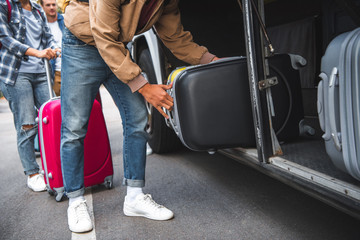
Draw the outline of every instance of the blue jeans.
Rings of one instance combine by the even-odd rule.
[[[26,175],[34,174],[39,172],[39,165],[37,164],[34,149],[34,139],[37,132],[37,124],[35,121],[37,114],[34,105],[39,109],[42,104],[50,99],[45,73],[19,73],[14,86],[3,83],[4,82],[0,81],[0,88],[8,102],[14,118],[14,123],[17,133],[17,144],[18,150],[24,171]],[[25,128],[26,125],[33,127]]]
[[[84,194],[84,139],[87,131],[87,127],[92,105],[101,84],[103,84],[109,92],[121,114],[124,139],[123,143],[124,185],[136,187],[143,187],[145,183],[145,172],[147,135],[145,128],[147,121],[147,113],[144,98],[138,93],[132,93],[129,87],[118,79],[111,71],[101,57],[97,49],[93,46],[88,45],[76,38],[66,27],[63,32],[62,61],[61,108],[62,117],[61,136],[61,156],[62,168],[65,191],[68,197],[76,197]]]

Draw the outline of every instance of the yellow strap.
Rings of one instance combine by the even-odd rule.
[[[185,67],[180,67],[182,68],[178,68],[173,71],[172,72],[169,76],[168,79],[172,83],[177,75],[181,72],[187,68]]]

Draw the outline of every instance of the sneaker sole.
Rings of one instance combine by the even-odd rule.
[[[93,230],[93,229],[92,225],[91,228],[86,228],[81,230],[77,229],[74,229],[69,226],[69,230],[75,233],[84,233],[89,232]]]
[[[126,216],[135,217],[144,217],[152,220],[163,221],[169,220],[173,218],[174,217],[173,213],[171,216],[161,218],[159,217],[153,217],[146,214],[142,214],[134,212],[128,207],[126,206],[125,205],[123,211]]]
[[[35,189],[28,186],[28,188],[35,192],[41,192],[46,191],[46,187],[43,189]]]

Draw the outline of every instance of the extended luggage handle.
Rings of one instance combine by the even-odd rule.
[[[328,99],[329,105],[328,103],[329,109],[329,114],[330,132],[331,136],[333,139],[335,146],[338,151],[341,151],[342,149],[341,139],[341,135],[339,131],[337,130],[336,113],[335,106],[336,108],[335,95],[335,89],[338,84],[339,86],[338,77],[338,70],[335,66],[332,70],[329,81],[329,90]]]
[[[46,75],[48,86],[48,87],[50,98],[51,99],[55,98],[55,94],[52,87],[51,75],[50,68],[49,60],[45,58],[44,59],[46,74]]]
[[[55,98],[56,96],[52,87],[51,75],[50,68],[49,60],[45,58],[43,58],[44,60],[45,69],[47,82],[50,99],[48,100],[51,100]],[[38,116],[35,120],[37,123],[39,120]]]

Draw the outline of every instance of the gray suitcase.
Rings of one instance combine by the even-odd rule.
[[[359,180],[360,180],[360,131],[359,127],[360,119],[360,27],[350,32],[344,33],[336,37],[329,45],[321,62],[321,72],[320,76],[321,80],[318,86],[318,110],[320,125],[324,133],[323,138],[325,141],[325,147],[327,152],[335,166]]]

